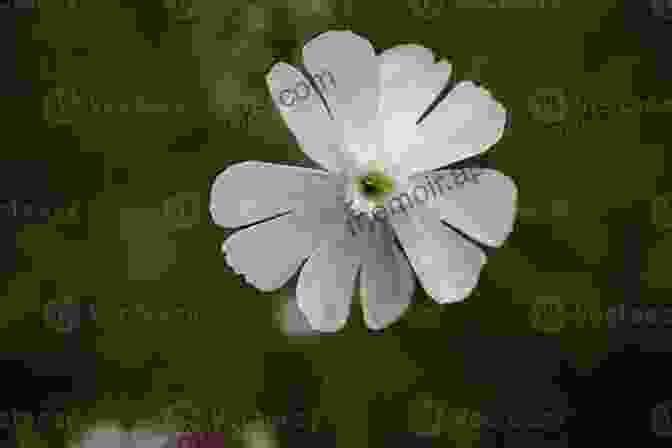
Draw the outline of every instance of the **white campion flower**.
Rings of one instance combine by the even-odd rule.
[[[377,55],[369,41],[349,31],[327,31],[307,43],[303,49],[304,66],[313,80],[308,80],[301,71],[283,62],[275,63],[266,78],[273,101],[305,154],[326,170],[250,161],[235,164],[219,174],[212,185],[210,210],[214,223],[229,229],[254,224],[231,235],[222,246],[228,264],[261,291],[273,291],[283,286],[307,258],[297,284],[297,304],[314,329],[327,332],[339,331],[347,322],[355,279],[361,268],[360,283],[364,320],[370,329],[382,329],[398,319],[410,303],[415,286],[413,270],[427,293],[439,304],[462,301],[475,286],[486,258],[482,250],[446,225],[442,220],[488,246],[500,247],[512,230],[518,193],[513,180],[495,170],[483,169],[475,182],[410,208],[403,213],[375,214],[374,210],[429,180],[425,176],[447,176],[452,170],[431,171],[484,152],[501,138],[506,123],[506,110],[484,89],[468,81],[459,83],[418,125],[417,121],[447,83],[451,74],[451,64],[444,60],[435,63],[432,50],[416,45],[399,45]],[[352,214],[367,221],[367,231],[353,232]],[[310,84],[318,86],[324,101]],[[398,238],[405,256],[394,241]]]
[[[145,430],[129,431],[114,423],[102,423],[97,425],[83,434],[82,439],[78,444],[72,444],[72,448],[176,448],[176,438],[175,433],[163,432],[157,432]]]

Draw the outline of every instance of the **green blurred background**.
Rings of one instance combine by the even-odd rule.
[[[587,376],[622,348],[623,341],[597,317],[615,303],[665,304],[670,302],[666,247],[672,247],[669,181],[664,177],[672,96],[669,68],[662,67],[662,43],[651,30],[669,31],[670,25],[651,14],[645,2],[559,0],[443,1],[314,0],[308,1],[105,0],[70,2],[53,1],[18,16],[18,71],[35,86],[32,96],[8,99],[0,106],[5,117],[3,160],[28,167],[16,180],[4,179],[5,200],[52,194],[76,215],[39,223],[4,224],[3,231],[15,233],[15,250],[9,242],[6,254],[15,264],[3,272],[0,324],[4,356],[24,363],[36,375],[73,378],[73,391],[56,403],[82,412],[81,428],[104,419],[138,425],[178,408],[191,415],[216,407],[223,430],[255,414],[281,416],[304,410],[307,426],[335,435],[340,446],[374,446],[386,432],[431,433],[446,446],[494,445],[514,436],[483,431],[449,416],[461,410],[507,415],[573,407],[571,393],[556,380],[559,374]],[[519,189],[520,214],[508,243],[491,254],[475,292],[461,304],[437,305],[420,288],[409,310],[400,321],[381,332],[367,331],[357,304],[345,329],[337,334],[308,335],[291,306],[296,279],[276,293],[260,293],[227,267],[219,246],[230,233],[214,225],[208,213],[209,189],[216,175],[232,163],[249,159],[292,164],[308,163],[270,100],[263,76],[279,59],[297,65],[302,44],[328,29],[349,29],[368,38],[378,51],[403,43],[417,43],[452,61],[455,78],[480,81],[507,108],[512,118],[504,138],[485,155],[492,166],[513,178]],[[67,333],[44,317],[47,303],[68,301],[95,305],[96,318]],[[559,326],[538,321],[540,301],[582,311],[555,313]]]

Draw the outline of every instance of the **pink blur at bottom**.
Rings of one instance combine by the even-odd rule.
[[[186,432],[182,433],[177,433],[177,448],[224,448],[224,433],[220,432]]]

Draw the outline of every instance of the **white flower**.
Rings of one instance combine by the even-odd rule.
[[[83,448],[165,448],[174,445],[175,437],[175,433],[171,433],[163,432],[159,433],[145,430],[139,431],[127,431],[120,426],[114,423],[105,423],[98,425],[84,434],[80,443],[74,447]]]
[[[313,328],[323,331],[337,331],[347,323],[354,282],[361,268],[360,285],[364,317],[368,328],[380,329],[397,320],[408,306],[415,287],[413,270],[427,293],[438,303],[462,301],[475,286],[486,257],[481,249],[441,222],[447,223],[489,246],[500,246],[511,232],[515,214],[517,191],[512,179],[492,169],[479,170],[476,182],[465,182],[465,172],[436,169],[482,153],[499,140],[505,128],[506,110],[484,89],[469,82],[461,82],[417,125],[417,121],[450,79],[451,65],[445,60],[435,63],[431,50],[414,44],[396,46],[377,55],[369,41],[349,31],[329,31],[308,42],[303,49],[304,66],[323,96],[325,102],[298,69],[279,61],[266,76],[272,99],[305,154],[327,171],[253,161],[237,163],[218,175],[212,186],[210,211],[215,224],[232,228],[256,224],[233,234],[222,244],[228,264],[261,291],[280,289],[308,258],[298,279],[297,303]],[[376,208],[387,208],[422,184],[428,196],[431,180],[463,177],[433,197],[408,206],[403,214],[398,207],[386,216],[374,213]],[[365,223],[364,231],[356,232],[352,222]],[[396,236],[406,256],[395,244]]]

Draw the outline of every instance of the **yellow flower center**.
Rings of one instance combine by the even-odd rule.
[[[357,181],[358,191],[365,196],[367,200],[374,202],[378,202],[388,193],[393,189],[394,182],[390,177],[380,172],[375,171],[368,173],[364,176],[358,178]]]

